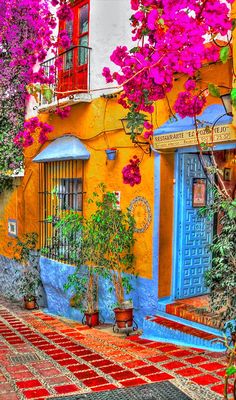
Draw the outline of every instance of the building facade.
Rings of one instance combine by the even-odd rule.
[[[47,306],[49,312],[77,319],[81,318],[80,313],[71,307],[63,286],[68,276],[74,269],[62,245],[58,246],[48,244],[59,213],[71,208],[88,216],[91,210],[87,202],[100,182],[106,183],[107,190],[116,192],[122,209],[130,207],[136,220],[135,266],[139,276],[134,281],[135,289],[131,295],[134,302],[135,317],[145,336],[169,340],[169,331],[157,329],[147,317],[159,315],[166,317],[168,306],[179,300],[200,296],[207,293],[204,281],[204,271],[211,266],[211,255],[208,248],[214,232],[214,222],[198,217],[199,206],[205,205],[210,198],[209,184],[200,158],[196,138],[194,121],[190,118],[169,122],[170,111],[165,100],[155,103],[154,124],[156,128],[151,153],[148,145],[139,145],[132,143],[122,127],[121,119],[125,117],[125,111],[117,102],[121,89],[105,85],[101,72],[104,66],[110,66],[109,56],[117,44],[129,44],[130,33],[129,18],[131,13],[126,0],[83,0],[75,2],[73,9],[74,20],[58,27],[69,31],[74,47],[58,56],[64,66],[58,74],[54,97],[48,105],[42,98],[38,109],[31,103],[28,108],[28,117],[36,114],[44,121],[55,127],[44,146],[36,143],[25,151],[25,176],[16,179],[14,191],[1,194],[0,222],[1,236],[1,262],[5,272],[1,282],[6,282],[7,270],[13,252],[8,245],[9,240],[14,243],[14,236],[30,232],[38,232],[40,240],[40,247],[47,248],[47,254],[40,257],[41,276],[46,294]],[[209,140],[205,126],[215,125],[215,145],[216,157],[224,172],[225,183],[235,195],[236,173],[235,130],[232,126],[232,118],[224,115],[224,111],[219,101],[209,96],[206,107],[199,119],[202,123],[201,132],[203,139]],[[210,82],[231,88],[230,62],[225,64],[218,62],[204,67],[201,72],[200,83],[204,89],[204,82]],[[140,167],[142,176],[141,184],[132,187],[123,184],[121,170],[135,154],[141,161]],[[102,316],[107,323],[112,321],[111,307],[115,299],[108,293],[105,280],[100,287],[100,307]],[[71,109],[69,117],[64,119],[52,112],[58,104],[62,107],[70,105]],[[178,78],[169,98],[171,106],[177,94],[183,87],[183,78]],[[107,159],[106,150],[116,148],[116,160]],[[50,67],[50,59],[43,64],[45,68]],[[207,164],[209,156],[204,155]]]

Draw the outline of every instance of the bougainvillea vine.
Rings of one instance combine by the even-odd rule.
[[[199,97],[196,90],[195,77],[197,72],[205,62],[213,62],[219,59],[219,49],[214,42],[218,35],[226,35],[231,28],[231,22],[229,16],[231,0],[226,3],[219,0],[131,0],[131,6],[134,12],[131,17],[132,33],[132,40],[137,43],[129,51],[126,46],[119,46],[115,49],[110,57],[111,61],[120,69],[112,73],[106,66],[103,70],[103,74],[107,82],[117,82],[124,90],[119,101],[123,106],[129,110],[129,116],[132,117],[132,114],[145,112],[151,113],[155,110],[153,105],[156,100],[164,99],[173,87],[174,79],[177,74],[186,75],[185,91],[179,93],[174,105],[174,109],[181,117],[197,115],[201,112],[205,102],[204,94]],[[134,136],[142,121],[132,118],[130,121]],[[148,129],[144,134],[147,138],[153,133]]]
[[[55,72],[55,66],[51,66],[49,71],[45,71],[39,66],[45,59],[49,51],[55,54],[59,46],[70,47],[70,40],[66,32],[61,32],[58,38],[54,31],[57,25],[55,14],[66,21],[71,15],[71,10],[66,0],[0,0],[0,24],[1,28],[0,37],[0,65],[1,69],[0,82],[0,168],[0,176],[4,177],[14,171],[21,168],[23,164],[23,153],[20,145],[29,146],[33,141],[32,130],[29,126],[33,127],[35,120],[27,122],[24,127],[25,108],[29,95],[26,88],[30,88],[29,92],[36,97],[38,92],[42,90],[45,97],[50,95],[48,85],[54,82]],[[41,143],[46,140],[48,132],[53,129],[46,124],[37,125],[38,138]],[[54,14],[51,7],[56,7]],[[6,147],[6,142],[11,145]],[[35,83],[35,87],[29,86]],[[19,145],[14,146],[14,142]]]

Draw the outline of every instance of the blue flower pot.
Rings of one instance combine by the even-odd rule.
[[[107,157],[108,160],[115,160],[116,158],[117,150],[110,149],[106,149],[108,150],[105,150]]]

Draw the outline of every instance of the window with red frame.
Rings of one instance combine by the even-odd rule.
[[[86,91],[88,87],[88,66],[89,50],[88,46],[89,32],[89,0],[86,0],[74,2],[72,7],[73,19],[69,21],[64,21],[60,23],[60,30],[67,30],[68,34],[71,39],[71,48],[62,54],[63,62],[62,68],[59,73],[59,91],[64,92],[72,90]]]

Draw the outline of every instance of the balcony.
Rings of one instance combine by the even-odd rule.
[[[49,103],[41,94],[39,101],[39,110],[43,110],[60,104],[71,104],[82,101],[87,102],[91,101],[90,88],[90,56],[91,48],[84,46],[75,46],[55,57],[49,59],[41,64],[41,68],[43,68],[47,77],[52,74],[50,71],[52,66],[57,65],[55,75],[54,84],[49,85],[52,90],[53,88],[53,95],[51,100]]]

